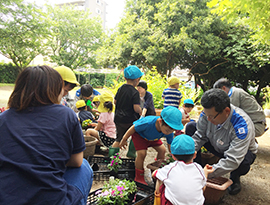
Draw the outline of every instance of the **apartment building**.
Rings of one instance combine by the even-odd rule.
[[[106,8],[108,4],[103,0],[67,0],[63,3],[56,3],[55,5],[61,6],[64,5],[71,5],[75,7],[76,9],[81,10],[89,10],[91,13],[91,17],[101,16],[100,17],[103,21],[102,25],[104,30],[105,30],[106,22]]]

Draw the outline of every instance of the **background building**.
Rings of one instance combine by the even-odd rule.
[[[102,20],[102,25],[104,30],[105,30],[106,22],[106,14],[107,16],[106,8],[108,4],[103,0],[66,0],[66,2],[62,3],[56,3],[55,5],[59,6],[66,5],[71,5],[75,7],[75,9],[80,10],[85,10],[83,11],[89,10],[91,13],[90,17],[95,17],[99,16]]]

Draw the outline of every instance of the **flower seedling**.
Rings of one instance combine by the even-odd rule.
[[[107,165],[108,169],[115,172],[116,173],[117,173],[119,168],[121,168],[122,162],[122,160],[119,154],[119,153],[114,154],[116,155],[109,157],[111,158],[111,162]]]
[[[97,195],[97,204],[101,205],[116,204],[128,204],[126,203],[129,199],[129,195],[134,193],[137,191],[137,187],[135,182],[133,181],[129,181],[125,179],[123,180],[118,179],[114,179],[110,178],[109,182],[105,184],[102,190],[97,190],[99,191],[95,192],[95,195]]]

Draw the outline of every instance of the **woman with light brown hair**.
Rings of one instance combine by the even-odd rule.
[[[0,193],[0,200],[2,204],[86,204],[87,197],[91,187],[93,178],[93,172],[87,161],[83,157],[83,151],[85,148],[85,144],[82,131],[77,118],[73,110],[59,104],[63,94],[63,81],[59,73],[49,66],[37,66],[24,69],[19,75],[16,81],[14,90],[11,95],[8,102],[9,109],[0,114]]]

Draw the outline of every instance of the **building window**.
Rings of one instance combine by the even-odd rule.
[[[100,5],[100,0],[96,0],[96,3]]]
[[[101,14],[101,10],[97,8],[96,9],[96,13]]]

